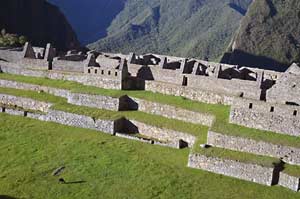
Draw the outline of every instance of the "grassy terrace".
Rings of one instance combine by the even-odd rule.
[[[64,126],[55,123],[43,122],[22,117],[8,115],[0,113],[0,195],[7,195],[17,198],[90,198],[139,198],[201,198],[214,199],[218,198],[227,199],[246,199],[261,198],[265,199],[284,198],[294,199],[299,198],[300,194],[277,186],[273,187],[268,187],[228,177],[186,167],[189,149],[177,150],[169,148],[144,144],[115,137],[90,130]],[[59,177],[52,177],[51,172],[61,166],[67,167]],[[63,178],[71,184],[58,184],[58,178]]]
[[[165,118],[166,117],[159,116],[137,111],[124,111],[120,112],[101,109],[97,109],[88,107],[80,106],[69,104],[65,98],[59,97],[43,92],[39,93],[35,91],[20,90],[18,89],[4,88],[0,87],[0,93],[29,98],[40,101],[49,102],[53,103],[54,105],[52,108],[72,113],[84,115],[100,119],[109,120],[113,120],[125,117],[129,119],[133,119],[147,124],[159,127],[171,129],[188,133],[196,136],[205,143],[206,133],[209,128],[201,125],[193,124],[177,120]]]
[[[266,167],[274,167],[274,165],[279,164],[280,160],[279,159],[270,157],[257,155],[249,153],[234,151],[226,149],[214,147],[205,148],[197,147],[198,148],[194,149],[193,153],[198,153],[204,155],[208,157],[215,157],[223,159],[234,160],[236,160],[240,162],[254,164],[260,165]]]
[[[128,95],[134,97],[160,103],[172,105],[177,107],[189,110],[196,111],[204,113],[208,113],[216,116],[216,121],[212,127],[212,130],[217,132],[235,136],[239,136],[256,140],[261,141],[277,144],[296,147],[300,148],[300,138],[298,137],[283,135],[276,133],[249,128],[229,123],[230,106],[207,104],[186,99],[182,97],[170,96],[151,92],[147,91],[129,91],[113,90],[97,88],[98,87],[87,86],[74,82],[48,79],[44,78],[30,77],[0,73],[0,79],[3,79],[15,81],[46,86],[57,88],[70,90],[74,92],[104,95],[108,96],[117,97],[124,95]],[[201,140],[205,140],[205,138],[201,138]]]

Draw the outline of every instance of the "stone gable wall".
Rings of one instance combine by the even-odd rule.
[[[197,154],[189,154],[188,167],[209,171],[215,173],[233,177],[240,179],[257,183],[270,186],[272,185],[274,168],[270,168],[259,166],[260,165],[242,163],[237,161],[217,158],[213,157],[207,157],[203,155]]]
[[[244,152],[251,153],[259,155],[270,156],[276,158],[280,158],[284,161],[288,163],[293,164],[300,165],[300,148],[297,148],[288,146],[278,145],[261,141],[257,141],[252,139],[228,135],[209,131],[207,138],[207,144],[216,147],[232,150]]]

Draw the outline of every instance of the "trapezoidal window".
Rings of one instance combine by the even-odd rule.
[[[253,107],[253,103],[249,103],[249,109],[252,109]]]
[[[274,112],[274,107],[272,106],[270,110],[270,112]]]
[[[185,76],[183,76],[182,86],[187,86],[188,84],[188,78]]]
[[[293,116],[297,116],[298,113],[296,109],[293,113]]]

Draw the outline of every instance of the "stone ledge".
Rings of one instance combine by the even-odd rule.
[[[214,157],[208,157],[204,155],[198,154],[189,154],[188,167],[205,170],[211,172],[228,176],[240,179],[257,183],[269,186],[271,186],[273,182],[274,168],[269,168],[254,164],[248,164],[232,160],[223,159]]]
[[[252,139],[235,136],[228,135],[211,131],[209,131],[207,138],[207,144],[217,147],[222,148],[238,151],[252,153],[259,155],[269,156],[277,158],[281,158],[285,162],[292,164],[300,165],[300,148],[297,148],[288,146],[278,145],[261,141],[257,141]]]

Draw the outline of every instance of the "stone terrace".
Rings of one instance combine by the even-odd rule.
[[[132,53],[128,55],[71,51],[60,54],[49,44],[44,48],[33,47],[27,42],[23,49],[0,49],[0,71],[7,74],[49,79],[76,82],[82,85],[97,87],[101,89],[112,89],[121,91],[132,90],[137,90],[163,94],[182,97],[189,102],[198,103],[217,104],[230,105],[229,125],[244,129],[253,128],[253,133],[229,134],[225,127],[223,132],[213,130],[219,121],[217,115],[168,104],[136,97],[125,95],[116,96],[75,92],[69,89],[57,88],[46,85],[40,85],[15,79],[0,79],[0,87],[4,89],[0,93],[0,103],[2,112],[9,114],[17,115],[79,127],[92,129],[129,139],[176,148],[192,147],[187,166],[267,185],[281,185],[297,192],[300,187],[300,173],[291,172],[284,167],[294,168],[298,172],[300,167],[290,165],[300,165],[300,144],[293,144],[300,138],[300,120],[299,116],[300,108],[300,67],[295,63],[284,73],[253,68],[216,63],[198,60],[152,54],[138,55]],[[170,121],[181,121],[188,125],[202,125],[210,128],[205,141],[200,140],[199,136],[183,131],[145,122],[129,117],[96,118],[92,116],[55,108],[56,102],[40,101],[29,96],[29,92],[46,93],[61,98],[65,103],[80,107],[88,107],[107,115],[117,114],[128,111],[133,113],[141,112],[154,120],[164,118]],[[287,143],[282,143],[279,138],[291,140]],[[23,94],[19,95],[21,89]]]

